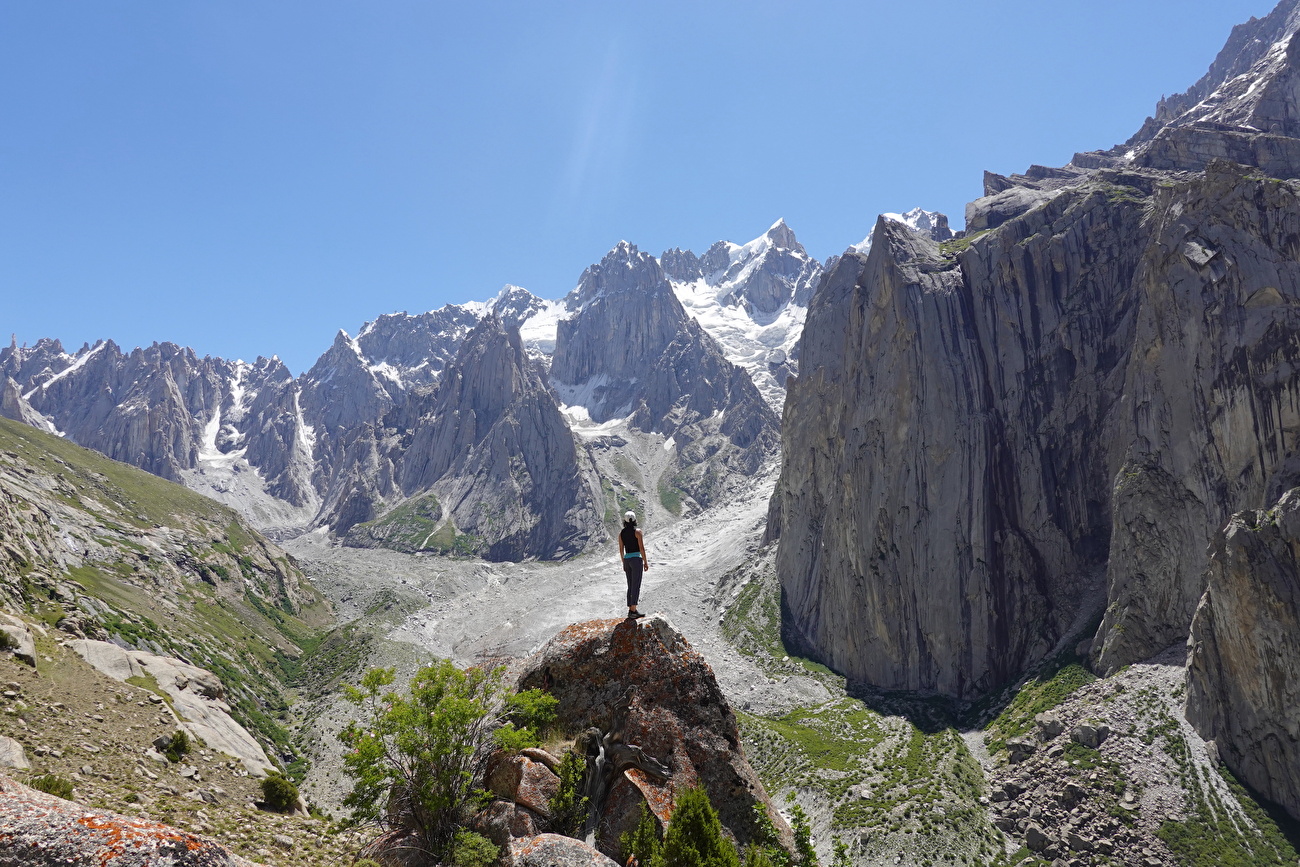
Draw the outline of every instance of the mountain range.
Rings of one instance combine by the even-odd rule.
[[[1205,76],[1186,92],[1167,98],[1127,143],[1005,176],[989,172],[958,233],[934,211],[881,215],[866,240],[819,263],[781,220],[752,242],[649,254],[624,240],[584,270],[566,297],[548,300],[509,284],[493,299],[416,314],[390,313],[336,338],[310,369],[295,378],[277,358],[229,362],[165,342],[127,352],[108,339],[70,353],[54,338],[0,350],[3,415],[211,496],[316,565],[413,563],[430,553],[473,564],[476,588],[524,576],[499,603],[499,642],[444,641],[459,653],[532,640],[513,595],[578,608],[568,581],[591,576],[627,508],[681,547],[702,588],[691,602],[740,649],[806,699],[836,689],[871,710],[789,711],[741,722],[758,745],[798,743],[754,770],[821,811],[825,830],[853,828],[860,863],[967,863],[1159,864],[1276,863],[1289,851],[1253,797],[1300,821],[1300,225],[1300,0],[1284,0],[1270,15],[1238,26]],[[922,856],[897,841],[929,830],[886,794],[903,771],[931,758],[945,791],[923,801],[960,829],[960,847]],[[428,639],[459,615],[431,605],[393,629]],[[1198,821],[1251,854],[1236,861],[1199,846]],[[827,728],[890,753],[856,755]],[[998,833],[1018,843],[994,857]],[[532,561],[566,561],[564,574]],[[955,730],[984,733],[972,747]]]

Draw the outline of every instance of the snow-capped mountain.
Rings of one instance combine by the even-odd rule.
[[[702,256],[675,248],[664,252],[660,261],[682,306],[721,346],[728,360],[746,369],[771,407],[778,409],[784,399],[786,377],[795,372],[794,353],[812,294],[822,273],[822,265],[807,253],[783,220],[779,220],[762,235],[743,245],[719,240]]]
[[[903,225],[931,240],[940,241],[951,239],[954,235],[949,227],[947,216],[939,212],[927,211],[918,207],[904,213],[882,213],[884,218]],[[851,250],[865,254],[869,252],[872,244],[873,231],[861,242],[850,247]]]
[[[529,367],[514,379],[537,384],[593,448],[599,438],[605,477],[623,472],[610,455],[632,446],[591,426],[644,433],[660,454],[642,466],[634,485],[643,501],[670,491],[672,513],[705,507],[774,452],[779,409],[808,304],[823,271],[781,220],[763,234],[746,244],[718,241],[702,255],[674,248],[657,259],[624,242],[583,273],[576,288],[561,300],[545,300],[519,286],[507,285],[490,301],[451,305],[423,313],[382,314],[352,335],[342,330],[309,370],[295,378],[276,357],[248,362],[210,358],[167,342],[126,353],[109,340],[68,353],[56,339],[0,350],[0,373],[6,377],[0,411],[174,480],[244,511],[259,527],[288,533],[320,525],[341,533],[358,524],[374,522],[421,491],[405,454],[426,439],[430,424],[450,424],[441,385],[471,335],[491,313],[494,333],[517,333]],[[506,545],[512,556],[538,556],[579,549],[547,530],[546,551]],[[438,483],[481,499],[485,487]],[[447,508],[447,515],[469,515],[475,506],[466,501]],[[481,468],[498,466],[480,444],[475,454]],[[618,503],[633,494],[616,478]],[[454,382],[465,383],[468,373],[458,369]],[[485,442],[516,442],[503,434]],[[458,412],[478,412],[462,400]],[[505,350],[482,357],[506,359]]]

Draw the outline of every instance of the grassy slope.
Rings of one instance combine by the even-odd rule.
[[[234,715],[274,753],[291,762],[294,752],[284,725],[302,655],[316,645],[331,617],[326,601],[310,587],[287,555],[265,542],[232,510],[181,486],[17,422],[0,417],[0,452],[8,452],[49,482],[47,511],[63,510],[62,527],[75,526],[70,535],[94,544],[96,555],[63,574],[65,584],[75,582],[82,598],[71,604],[47,587],[27,587],[27,612],[53,626],[68,614],[136,647],[178,657],[218,673],[225,684]]]

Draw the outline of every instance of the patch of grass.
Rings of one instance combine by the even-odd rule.
[[[669,512],[675,516],[680,517],[682,513],[682,492],[677,488],[661,481],[658,486],[658,492],[661,505]]]
[[[31,788],[56,796],[65,800],[73,800],[74,787],[72,781],[64,777],[52,773],[48,773],[31,778],[28,783]]]
[[[989,747],[991,751],[1004,750],[1007,739],[1024,735],[1033,729],[1035,715],[1059,707],[1073,692],[1098,679],[1082,665],[1080,659],[1071,652],[1063,655],[1052,661],[1039,675],[1022,686],[1011,701],[989,725]]]
[[[966,235],[960,238],[956,238],[945,241],[939,242],[939,251],[942,256],[949,258],[953,258],[968,249],[974,241],[992,231],[992,229],[984,229]]]

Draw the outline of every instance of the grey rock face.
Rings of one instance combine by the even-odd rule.
[[[1300,613],[1300,488],[1284,494],[1273,509],[1236,513],[1213,541],[1205,593],[1196,611],[1189,640],[1187,717],[1204,737],[1215,740],[1220,757],[1238,777],[1300,819],[1300,781],[1295,773],[1300,764]]]
[[[379,381],[396,401],[401,399],[394,392],[411,386],[431,384],[454,356],[460,345],[479,320],[479,313],[460,305],[447,305],[439,309],[416,315],[402,313],[386,314],[363,326],[355,341],[369,365],[378,367],[386,373]]]
[[[1225,162],[1186,162],[1168,167],[1205,170],[1196,176],[1151,170],[1152,132],[1131,156],[1088,154],[1061,170],[1034,166],[1024,176],[986,176],[986,199],[972,205],[973,221],[986,232],[947,248],[947,257],[878,226],[887,247],[840,259],[814,299],[801,345],[801,374],[789,392],[785,413],[783,470],[768,535],[783,539],[779,558],[789,639],[855,678],[884,686],[972,695],[1006,679],[1055,641],[1093,575],[1106,571],[1108,605],[1092,650],[1094,666],[1107,673],[1184,639],[1203,586],[1206,543],[1232,512],[1267,501],[1300,481],[1295,444],[1300,284],[1296,261],[1298,187]],[[1234,83],[1255,95],[1292,75],[1297,3],[1286,3],[1271,17],[1276,48],[1243,62],[1259,84]],[[1221,92],[1222,121],[1290,112],[1278,99],[1243,108],[1247,93]],[[1255,154],[1257,166],[1286,178],[1294,175],[1290,139]],[[1203,117],[1179,128],[1205,129]]]
[[[1185,636],[1201,585],[1205,546],[1218,522],[1294,475],[1286,433],[1300,424],[1290,404],[1296,366],[1298,273],[1287,251],[1296,232],[1296,189],[1217,163],[1205,176],[1161,187],[1153,177],[1099,173],[974,242],[949,264],[922,240],[881,224],[889,242],[866,258],[845,256],[813,302],[802,345],[804,366],[785,407],[785,470],[777,491],[782,548],[778,558],[793,637],[847,674],[881,685],[970,695],[1006,679],[1054,642],[1078,592],[1098,569],[1107,568],[1109,607],[1093,653],[1100,670],[1112,671]]]
[[[474,329],[445,374],[393,460],[401,492],[410,498],[429,493],[437,499],[423,515],[431,526],[446,518],[454,532],[471,537],[474,548],[491,560],[516,560],[530,557],[555,558],[575,553],[603,534],[590,483],[590,464],[560,413],[542,375],[527,359],[515,329],[506,330],[495,316],[488,316]],[[351,543],[366,543],[360,532],[348,538]]]

